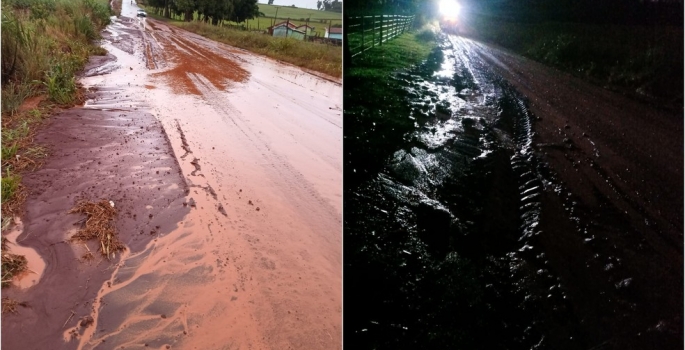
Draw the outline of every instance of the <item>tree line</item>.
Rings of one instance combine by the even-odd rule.
[[[341,13],[342,11],[342,2],[338,0],[318,0],[317,3],[317,8],[318,10],[327,11],[337,12]]]
[[[260,15],[259,8],[256,0],[146,0],[147,5],[151,6],[157,13],[170,18],[172,14],[183,17],[185,21],[191,21],[195,12],[197,12],[201,21],[217,25],[224,20],[232,21],[238,23],[244,22],[248,19],[252,19]]]

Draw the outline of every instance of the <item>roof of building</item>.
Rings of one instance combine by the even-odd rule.
[[[268,27],[268,29],[272,29],[273,28],[282,26],[286,25],[291,28],[297,28],[297,27],[294,23],[285,21],[277,23],[270,27]]]
[[[330,30],[326,29],[329,33],[334,34],[342,34],[343,30],[343,28],[341,27],[331,27]]]
[[[290,31],[291,32],[295,32],[303,34],[307,34],[304,31],[289,27],[283,26],[278,26],[275,28],[285,28],[286,32]]]

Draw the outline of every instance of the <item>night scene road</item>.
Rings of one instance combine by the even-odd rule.
[[[491,45],[454,34],[441,34],[438,47],[422,65],[394,74],[391,79],[401,87],[393,103],[406,103],[408,114],[388,114],[383,107],[368,108],[361,103],[349,106],[348,100],[361,98],[345,96],[345,341],[351,348],[378,349],[681,349],[683,339],[683,126],[681,110],[671,110],[608,90]],[[400,140],[379,168],[355,155],[370,150],[376,139]],[[390,119],[411,121],[401,136],[395,128],[386,127]],[[349,143],[352,124],[361,130]],[[366,122],[369,115],[377,116],[374,123]]]

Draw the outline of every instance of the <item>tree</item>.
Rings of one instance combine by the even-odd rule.
[[[342,2],[337,0],[334,0],[331,4],[330,8],[327,10],[334,12],[342,13]]]
[[[259,8],[256,0],[233,0],[232,3],[234,4],[233,9],[233,14],[229,17],[231,21],[239,23],[252,18],[259,16]]]
[[[174,0],[175,9],[177,13],[184,15],[184,21],[189,22],[192,20],[193,12],[197,9],[196,0]]]
[[[275,0],[268,0],[268,5],[273,5],[274,1]]]

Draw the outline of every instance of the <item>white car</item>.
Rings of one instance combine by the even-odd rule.
[[[137,17],[146,17],[147,15],[145,11],[141,9],[140,8],[137,12]]]

